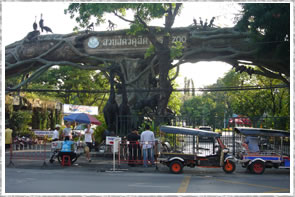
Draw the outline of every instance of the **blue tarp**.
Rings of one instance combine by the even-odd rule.
[[[240,127],[236,127],[235,130],[237,133],[241,133],[242,135],[259,136],[265,136],[282,137],[289,137],[290,135],[290,133],[286,131],[280,130],[267,129],[259,128],[254,128]]]
[[[198,136],[211,137],[220,137],[220,134],[216,133],[212,131],[199,130],[190,128],[179,127],[173,126],[161,126],[160,129],[160,131],[167,133],[176,134],[194,135]]]

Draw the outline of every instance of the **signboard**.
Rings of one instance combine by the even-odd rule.
[[[89,38],[87,43],[88,47],[92,49],[99,48],[103,49],[108,48],[117,48],[115,49],[124,48],[140,48],[145,47],[143,48],[148,48],[151,43],[148,39],[148,37],[146,36],[93,36]],[[173,35],[171,39],[171,43],[177,42],[181,42],[185,44],[187,40],[187,35],[185,34],[181,34],[177,35]],[[162,43],[163,37],[158,37],[157,39]]]
[[[121,139],[120,137],[106,136],[106,145],[114,145],[115,141],[119,141],[120,143]]]
[[[95,34],[84,40],[83,46],[88,54],[104,54],[108,55],[117,54],[115,55],[122,54],[141,54],[145,52],[149,47],[151,43],[146,35],[129,35],[124,32],[113,32],[108,33],[99,33]],[[189,33],[187,29],[180,29],[172,32],[170,39],[170,43],[181,42],[185,48],[187,46],[189,37]],[[163,41],[163,36],[160,32],[156,37],[157,40],[162,43]]]
[[[121,138],[119,137],[106,136],[106,145],[112,145],[114,146],[113,150],[115,151],[113,152],[118,152],[119,143],[121,142]]]
[[[63,107],[63,113],[65,114],[82,113],[86,113],[92,115],[98,115],[98,107],[96,106],[92,106],[76,105],[68,104],[64,104]]]
[[[36,136],[40,137],[44,137],[46,134],[48,137],[52,137],[53,135],[53,131],[49,131],[35,130],[34,132]]]

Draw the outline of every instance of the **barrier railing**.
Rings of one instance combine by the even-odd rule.
[[[122,163],[126,163],[130,165],[143,165],[144,161],[143,162],[144,156],[144,151],[146,150],[144,146],[149,146],[153,147],[151,152],[148,156],[148,164],[152,164],[152,158],[153,156],[153,163],[157,163],[158,144],[157,141],[153,142],[149,142],[131,141],[121,141],[120,144],[118,154],[118,162],[119,166]]]
[[[9,162],[8,167],[13,166],[14,166],[13,160],[43,160],[43,165],[41,166],[46,166],[46,158],[49,157],[50,153],[51,153],[50,148],[47,148],[47,146],[50,146],[47,142],[46,140],[40,141],[38,143],[28,144],[20,143],[15,137],[11,142],[9,152]]]

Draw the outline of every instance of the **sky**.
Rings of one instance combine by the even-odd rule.
[[[70,19],[70,15],[64,15],[64,10],[68,7],[69,3],[59,2],[50,2],[45,3],[41,2],[2,2],[2,31],[3,29],[2,36],[3,46],[5,46],[19,40],[23,39],[27,34],[29,32],[33,30],[32,26],[35,20],[35,15],[37,18],[37,24],[40,19],[40,14],[43,13],[44,24],[50,27],[55,34],[64,34],[71,33],[73,29],[77,24],[74,19]],[[239,5],[234,3],[224,2],[219,3],[205,2],[192,2],[188,3],[185,3],[180,15],[181,16],[177,16],[173,27],[185,27],[191,25],[193,22],[193,18],[199,19],[200,16],[204,22],[206,18],[210,21],[213,16],[216,17],[214,24],[221,27],[230,27],[234,25],[234,20],[235,14],[238,14],[240,9]],[[183,87],[184,77],[194,80],[195,88],[198,88],[215,83],[218,78],[222,77],[233,67],[225,63],[219,62],[200,62],[195,64],[187,63],[180,66],[180,76],[176,79],[180,88]],[[128,28],[128,24],[117,18],[109,15],[106,18],[117,24],[117,29],[124,28]],[[95,26],[94,31],[106,31],[108,23]],[[163,25],[163,20],[155,20],[149,25]]]

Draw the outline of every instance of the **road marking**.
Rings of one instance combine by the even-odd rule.
[[[286,193],[286,192],[290,193],[290,190],[288,189],[281,189],[279,190],[267,191],[263,193],[278,193],[282,192]]]
[[[256,187],[266,188],[275,189],[275,191],[288,190],[289,192],[289,189],[285,188],[275,187],[264,185],[253,184],[240,182],[232,181],[230,181],[222,179],[213,178],[211,179],[215,179],[215,180],[224,182],[232,184],[238,184],[251,186]],[[272,193],[274,192],[269,192]]]
[[[127,186],[132,187],[142,187],[157,188],[170,188],[170,186],[162,186],[156,185],[158,186],[154,185],[150,185],[146,183],[137,183],[133,184],[130,184]]]
[[[178,190],[178,193],[185,193],[187,189],[190,182],[191,176],[185,176]]]

